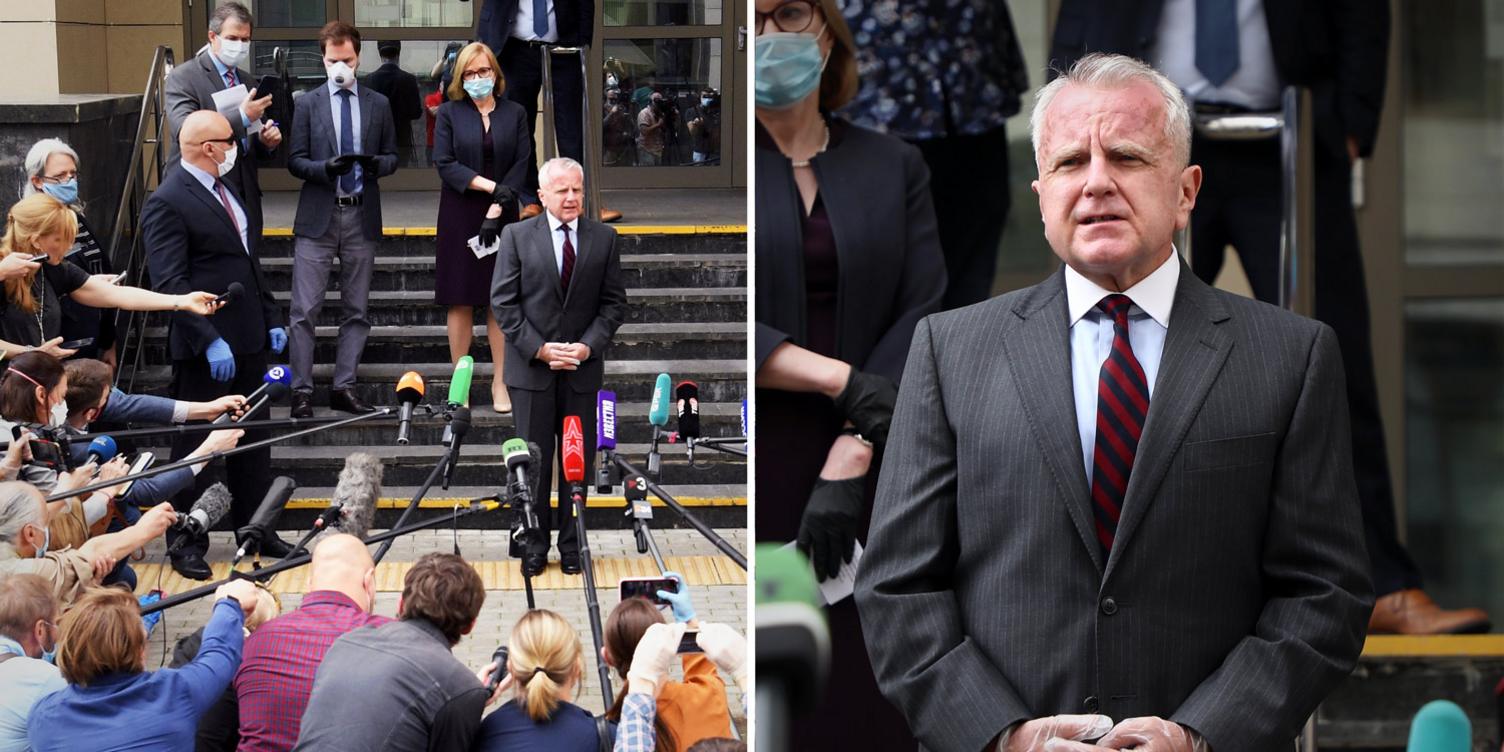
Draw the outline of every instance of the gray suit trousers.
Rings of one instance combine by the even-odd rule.
[[[356,382],[356,373],[370,328],[367,316],[367,302],[377,243],[364,238],[362,231],[363,206],[337,206],[324,234],[317,238],[300,236],[296,237],[290,315],[289,349],[294,391],[312,392],[316,323],[326,295],[333,260],[339,258],[339,286],[344,315],[339,325],[336,360],[332,387],[336,389],[352,388]]]

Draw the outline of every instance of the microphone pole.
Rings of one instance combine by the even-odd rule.
[[[99,481],[77,488],[55,493],[46,497],[45,501],[55,501],[159,474],[181,468],[209,462],[251,450],[270,446],[276,443],[313,434],[317,432],[391,414],[394,408],[384,407],[374,412],[341,419],[334,422],[240,446],[227,450],[217,451],[204,455],[190,457],[163,465],[152,467],[137,474],[124,476],[111,480]],[[220,426],[213,430],[225,428]]]
[[[643,479],[646,489],[662,500],[665,504],[681,515],[684,520],[743,569],[747,569],[747,561],[745,556],[711,528],[697,518],[685,507],[656,483],[649,479],[638,469],[618,454],[613,454],[611,459],[629,476],[637,476]]]
[[[397,528],[402,526],[420,504],[433,485],[445,471],[450,462],[449,453],[443,453],[422,484],[411,498],[408,505],[403,511],[396,522],[392,527]],[[379,564],[392,545],[392,540],[388,538],[373,556],[373,562]]]
[[[585,475],[582,425],[578,416],[571,415],[565,417],[563,424],[563,462],[574,514],[574,523],[579,544],[586,603],[596,654],[600,656],[603,643],[603,632],[595,578],[585,522],[586,509],[583,484]],[[611,686],[609,667],[603,661],[597,661],[605,711],[609,712],[614,696]]]
[[[90,441],[98,437],[107,436],[120,440],[197,434],[220,430],[237,429],[254,430],[321,426],[348,420],[340,415],[306,418],[286,418],[216,424],[208,422],[199,422],[177,425],[77,434],[70,437],[70,442]],[[0,441],[0,452],[9,448],[9,441]],[[386,408],[388,412],[377,417],[393,417],[392,408]]]

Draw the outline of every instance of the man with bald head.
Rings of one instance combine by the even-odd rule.
[[[329,647],[342,635],[359,627],[388,623],[390,619],[372,614],[375,599],[374,562],[364,543],[348,534],[336,534],[323,539],[313,550],[308,591],[298,609],[268,622],[246,639],[241,666],[233,683],[240,707],[240,751],[290,750],[298,738],[301,718],[307,704],[317,669]]]
[[[890,433],[856,595],[878,684],[903,713],[925,749],[971,752],[1140,750],[1243,752],[1288,749],[1304,721],[1355,665],[1373,603],[1353,473],[1341,356],[1329,326],[1209,287],[1190,273],[1171,241],[1188,220],[1201,184],[1201,168],[1190,164],[1190,116],[1179,89],[1147,65],[1123,56],[1091,55],[1039,91],[1031,122],[1039,178],[1034,183],[1047,239],[1064,266],[1038,285],[924,319],[916,328]]]
[[[173,361],[172,397],[187,401],[210,401],[228,394],[249,394],[260,386],[268,364],[267,349],[280,353],[287,340],[282,315],[264,280],[257,252],[260,239],[234,186],[221,179],[232,168],[237,154],[231,123],[215,111],[203,110],[186,116],[178,132],[181,161],[170,168],[142,210],[141,222],[151,280],[156,291],[173,294],[202,290],[222,292],[239,283],[244,293],[226,303],[219,317],[201,317],[175,312],[170,319],[169,354]],[[239,454],[205,469],[196,479],[196,488],[175,498],[176,508],[186,511],[201,490],[223,479],[233,494],[232,528],[245,526],[268,489],[269,447]],[[184,577],[207,580],[211,572],[203,557],[208,545],[206,534],[178,545],[171,564]],[[183,436],[174,442],[172,458],[179,459],[195,449],[197,436]],[[274,536],[261,544],[261,554],[283,556],[289,547]],[[244,445],[266,438],[258,432],[247,432]]]

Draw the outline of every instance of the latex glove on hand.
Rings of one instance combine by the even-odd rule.
[[[635,648],[627,676],[629,693],[644,693],[655,697],[669,673],[670,668],[686,628],[685,624],[679,623],[673,624],[659,623],[651,625],[645,632]]]
[[[732,676],[737,685],[745,690],[749,687],[746,662],[747,652],[745,637],[730,626],[719,623],[702,623],[696,638],[696,642],[710,660],[721,670]]]
[[[357,163],[356,155],[348,154],[329,158],[325,161],[324,166],[326,172],[331,178],[348,173]]]
[[[205,355],[209,364],[211,378],[219,382],[227,382],[233,379],[236,371],[234,355],[229,346],[222,338],[218,338],[206,348]]]
[[[281,327],[269,329],[268,333],[270,346],[274,353],[279,354],[283,352],[287,343],[287,334],[285,329]]]
[[[797,548],[812,561],[818,580],[823,581],[836,576],[844,563],[852,560],[858,528],[861,522],[866,482],[865,476],[839,480],[816,479],[809,501],[804,510],[796,540]]]
[[[501,227],[501,219],[499,215],[498,217],[489,217],[483,220],[478,233],[479,241],[482,246],[489,246],[495,243],[498,237]]]
[[[658,597],[669,602],[672,607],[676,622],[687,624],[696,620],[696,612],[686,583],[682,575],[676,572],[664,571],[664,576],[673,579],[678,585],[677,593],[663,590],[655,591]]]
[[[850,421],[867,441],[880,445],[885,443],[897,396],[897,388],[891,380],[884,376],[866,373],[852,368],[844,389],[834,400],[836,409]]]
[[[1108,733],[1114,725],[1110,717],[1099,715],[1059,715],[1027,721],[1014,728],[1007,740],[1004,752],[1039,752],[1058,749],[1094,749],[1090,745],[1078,744],[1083,740],[1097,739]],[[1066,744],[1075,746],[1062,746],[1062,742]]]

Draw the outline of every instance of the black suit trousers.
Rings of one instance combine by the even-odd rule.
[[[1366,286],[1354,212],[1351,205],[1350,164],[1346,155],[1335,155],[1317,145],[1314,162],[1314,287],[1315,318],[1333,327],[1343,357],[1351,421],[1354,468],[1361,504],[1376,596],[1422,585],[1420,571],[1398,539],[1392,487],[1375,382]],[[1257,299],[1277,303],[1281,198],[1278,141],[1214,141],[1197,136],[1193,140],[1192,163],[1202,165],[1205,177],[1192,218],[1192,268],[1199,278],[1211,284],[1222,268],[1225,245],[1235,246]]]
[[[537,444],[540,450],[539,484],[534,497],[539,523],[544,532],[543,545],[535,553],[547,552],[547,531],[557,529],[559,552],[578,552],[580,545],[573,521],[572,503],[567,486],[563,481],[562,452],[563,421],[567,415],[580,416],[584,436],[585,458],[585,484],[592,482],[595,457],[595,392],[576,392],[561,378],[556,378],[547,389],[537,390],[509,387],[519,437]],[[556,470],[560,481],[556,504],[551,513],[548,507],[552,494],[552,480]],[[584,485],[585,495],[588,500],[588,485]]]
[[[270,465],[271,450],[267,447],[238,454],[211,463],[198,473],[194,487],[173,498],[174,507],[181,512],[188,511],[203,490],[217,482],[225,482],[233,496],[232,508],[223,523],[235,529],[247,524],[267,492],[272,475]],[[262,384],[267,367],[267,354],[263,352],[235,356],[236,375],[227,383],[212,380],[207,360],[202,357],[175,361],[173,367],[172,397],[186,401],[206,401],[230,394],[248,395]],[[173,444],[171,457],[175,460],[186,456],[201,444],[207,434],[193,434],[178,437]],[[207,535],[182,543],[182,551],[203,554],[208,548]],[[241,446],[268,438],[264,430],[247,431],[237,446]],[[180,534],[168,532],[168,541],[171,545]]]
[[[1008,163],[1008,147],[1005,128],[999,127],[979,134],[959,134],[941,138],[913,141],[919,147],[930,172],[930,187],[948,279],[942,311],[980,302],[991,297],[1000,243],[1011,202]]]
[[[584,89],[583,71],[578,55],[555,54],[551,56],[554,91],[555,121],[558,139],[559,155],[583,162],[583,131],[582,112]],[[498,53],[499,63],[505,76],[507,97],[524,106],[530,144],[533,137],[533,129],[538,127],[538,105],[542,82],[542,49],[510,36]],[[537,203],[537,169],[526,172],[526,190],[521,199],[527,203]],[[540,164],[535,152],[534,164]]]

